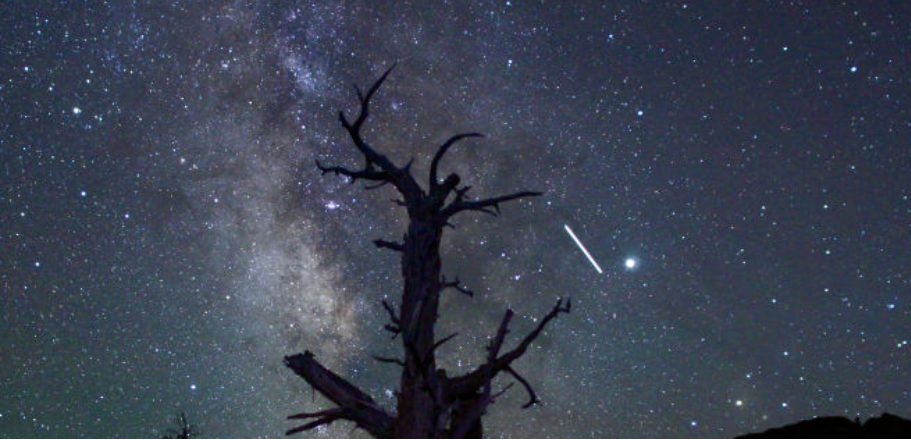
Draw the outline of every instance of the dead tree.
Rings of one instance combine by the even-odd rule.
[[[570,311],[570,302],[561,300],[539,322],[534,330],[509,351],[503,349],[513,311],[507,310],[487,350],[486,361],[472,372],[449,378],[444,369],[437,369],[436,352],[444,343],[452,339],[455,334],[437,340],[434,331],[441,294],[447,287],[472,297],[472,291],[464,287],[458,279],[448,280],[441,274],[440,243],[443,232],[455,216],[464,213],[477,212],[498,216],[501,203],[542,194],[538,192],[525,191],[484,199],[472,199],[468,197],[469,186],[460,186],[461,178],[453,172],[440,182],[438,175],[439,165],[445,154],[459,141],[483,136],[478,133],[456,134],[439,146],[431,162],[427,189],[421,187],[410,172],[411,162],[400,168],[361,137],[361,131],[369,115],[371,100],[391,72],[391,67],[364,93],[355,86],[361,110],[353,122],[343,112],[339,113],[340,122],[365,160],[362,170],[316,164],[323,174],[330,173],[347,177],[353,183],[359,179],[369,182],[368,190],[391,184],[402,197],[396,203],[407,209],[409,220],[408,230],[401,242],[374,240],[376,247],[400,253],[404,286],[400,304],[396,307],[383,300],[391,322],[384,327],[402,340],[404,355],[403,359],[375,357],[378,362],[398,364],[403,369],[397,393],[397,406],[395,415],[380,407],[371,397],[343,378],[321,365],[310,351],[285,357],[285,364],[337,407],[317,412],[296,414],[288,419],[309,420],[306,424],[287,431],[288,435],[308,430],[340,420],[350,421],[377,438],[452,438],[481,437],[481,419],[490,404],[509,387],[496,391],[492,389],[492,380],[501,373],[511,376],[525,388],[529,396],[526,408],[538,402],[530,383],[512,367],[513,362],[522,356],[551,320]]]
[[[189,422],[185,412],[182,411],[175,416],[174,421],[175,428],[171,428],[166,431],[165,435],[162,436],[163,439],[193,439],[199,437],[200,433],[197,427]]]

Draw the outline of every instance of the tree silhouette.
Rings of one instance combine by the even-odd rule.
[[[174,417],[174,423],[177,428],[171,428],[166,431],[165,435],[162,436],[163,439],[187,439],[198,438],[200,433],[197,427],[189,423],[188,419],[185,412],[182,411]]]
[[[486,199],[472,199],[468,197],[469,186],[460,186],[461,178],[453,172],[440,182],[437,169],[448,150],[463,139],[484,137],[478,133],[457,134],[439,146],[431,162],[427,190],[421,187],[410,172],[412,161],[400,168],[363,139],[361,130],[369,115],[371,100],[395,66],[393,65],[364,93],[355,86],[361,110],[353,123],[340,111],[340,122],[366,161],[362,170],[316,164],[323,174],[332,173],[349,178],[352,183],[359,179],[370,182],[368,190],[391,184],[403,198],[394,202],[407,210],[409,217],[408,231],[401,242],[374,240],[376,247],[400,253],[404,286],[400,304],[396,307],[383,300],[382,304],[392,322],[384,327],[396,337],[400,335],[404,350],[404,359],[374,357],[380,362],[397,364],[403,368],[398,390],[396,414],[391,414],[382,408],[368,395],[346,380],[321,365],[310,351],[285,357],[285,364],[337,407],[321,411],[291,415],[289,419],[310,420],[305,424],[288,431],[287,436],[341,420],[350,421],[377,438],[479,438],[483,434],[481,419],[490,404],[511,386],[497,391],[492,390],[492,380],[502,372],[516,379],[527,391],[529,399],[524,408],[539,402],[529,382],[512,367],[512,363],[523,355],[549,322],[560,314],[570,312],[570,302],[561,299],[533,330],[510,351],[501,353],[514,311],[507,309],[493,338],[487,347],[486,361],[469,373],[452,378],[436,366],[436,351],[458,334],[453,334],[437,340],[434,333],[440,296],[444,289],[450,288],[471,297],[474,293],[462,285],[458,279],[448,280],[441,274],[440,243],[444,228],[453,226],[449,221],[460,213],[477,212],[498,216],[500,203],[542,194],[538,192],[525,191]]]

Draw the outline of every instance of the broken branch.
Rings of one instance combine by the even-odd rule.
[[[378,239],[373,241],[373,242],[377,248],[384,248],[392,250],[398,252],[402,252],[404,248],[403,244],[397,242],[393,242],[380,239]]]
[[[441,285],[445,288],[452,288],[470,297],[474,297],[474,292],[467,288],[462,285],[460,280],[458,277],[454,280],[448,283],[444,275]]]
[[[371,397],[346,380],[327,369],[314,359],[313,353],[306,351],[305,353],[284,357],[285,365],[299,375],[312,387],[340,408],[314,413],[307,417],[307,413],[298,414],[296,418],[302,418],[321,417],[317,420],[289,431],[288,435],[308,430],[341,419],[352,421],[375,437],[389,437],[392,431],[393,418],[377,405]]]

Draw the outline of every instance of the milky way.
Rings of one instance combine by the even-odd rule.
[[[0,433],[7,437],[160,437],[175,413],[184,410],[205,436],[276,437],[292,426],[283,417],[326,405],[281,363],[282,356],[307,349],[391,408],[398,371],[369,357],[395,354],[401,347],[388,339],[381,302],[400,293],[398,257],[373,247],[372,239],[399,239],[407,221],[388,188],[371,191],[317,171],[313,160],[353,167],[362,163],[337,120],[337,110],[355,111],[354,82],[366,86],[395,61],[398,66],[379,94],[364,136],[401,166],[411,158],[422,181],[435,146],[456,132],[481,131],[486,137],[461,143],[445,159],[443,172],[457,172],[479,197],[536,189],[545,196],[504,205],[501,218],[465,215],[443,239],[444,273],[476,291],[475,299],[445,295],[438,334],[461,331],[441,357],[449,372],[465,371],[482,358],[484,346],[507,306],[517,311],[512,338],[530,329],[560,296],[573,297],[573,313],[556,320],[516,368],[534,384],[543,405],[521,411],[525,396],[515,388],[496,403],[484,428],[492,436],[666,436],[727,437],[819,415],[871,416],[886,411],[911,417],[911,326],[911,172],[909,100],[911,96],[911,11],[907,6],[822,4],[724,5],[719,2],[396,2],[10,1],[0,7],[0,207],[0,348]],[[562,228],[571,224],[605,274],[594,274]],[[361,435],[342,423],[313,435]]]

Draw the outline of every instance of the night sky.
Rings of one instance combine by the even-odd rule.
[[[400,239],[408,219],[389,187],[371,191],[317,171],[313,161],[358,168],[362,161],[337,120],[337,110],[357,110],[352,83],[367,86],[395,61],[399,64],[377,96],[364,136],[400,165],[414,156],[416,176],[424,180],[435,147],[456,132],[480,131],[488,137],[460,143],[445,159],[442,172],[458,172],[478,198],[529,189],[546,195],[504,205],[501,218],[463,213],[444,238],[443,271],[476,291],[475,299],[446,294],[437,334],[462,333],[443,350],[442,364],[453,374],[478,364],[506,306],[517,311],[507,349],[563,296],[573,297],[573,314],[561,315],[515,367],[534,383],[543,404],[523,412],[524,392],[517,386],[497,402],[486,420],[487,435],[498,437],[732,436],[821,415],[871,416],[887,411],[911,418],[911,57],[911,6],[906,2],[584,2],[501,0],[495,2],[123,1],[35,1],[3,1],[0,11],[0,433],[4,437],[159,437],[181,409],[205,436],[278,437],[295,425],[284,416],[327,406],[282,363],[282,356],[306,350],[392,408],[399,367],[372,361],[370,354],[393,356],[402,348],[381,329],[387,318],[379,301],[401,294],[399,255],[373,247],[372,239]],[[568,224],[604,271],[599,275],[563,227]],[[314,435],[364,435],[341,422]]]

